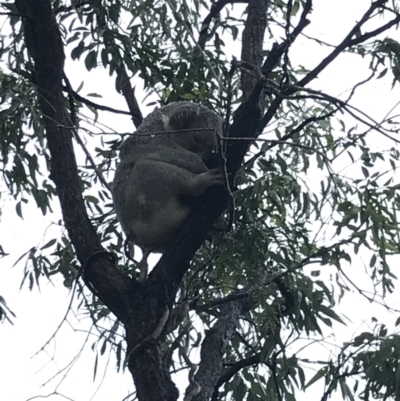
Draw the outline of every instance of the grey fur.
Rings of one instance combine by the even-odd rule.
[[[113,184],[113,198],[116,214],[127,237],[143,249],[159,252],[163,252],[174,240],[174,236],[190,212],[191,207],[187,198],[200,196],[206,189],[214,185],[223,185],[223,178],[219,169],[211,169],[206,166],[214,165],[218,155],[217,135],[222,135],[224,120],[215,113],[200,105],[188,102],[178,102],[155,110],[144,119],[136,134],[166,133],[162,135],[147,136],[131,135],[122,145],[120,151],[120,162],[117,168]],[[176,132],[181,130],[188,130],[185,132]],[[208,127],[212,130],[203,130]]]

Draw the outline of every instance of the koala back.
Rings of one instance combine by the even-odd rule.
[[[218,138],[223,136],[224,121],[219,115],[203,106],[195,103],[187,102],[176,102],[155,110],[145,118],[135,134],[131,135],[122,145],[120,149],[120,155],[121,161],[130,162],[134,163],[142,156],[166,147],[172,148],[181,147],[200,156],[201,159],[208,165],[215,161],[218,151]]]

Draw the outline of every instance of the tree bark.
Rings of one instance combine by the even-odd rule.
[[[84,278],[88,286],[124,324],[126,332],[128,367],[134,379],[140,401],[176,401],[179,394],[170,376],[169,367],[164,364],[160,349],[165,314],[173,305],[179,285],[195,252],[204,240],[208,230],[223,210],[227,199],[227,192],[219,188],[213,188],[197,200],[193,212],[181,229],[181,236],[173,247],[165,253],[145,283],[140,283],[121,274],[110,254],[104,250],[99,237],[87,214],[72,141],[74,130],[73,124],[67,112],[63,91],[64,62],[65,58],[60,31],[51,8],[50,0],[16,0],[18,11],[24,16],[23,23],[27,48],[34,61],[37,90],[50,156],[50,176],[56,186],[65,225],[79,261],[83,268]],[[224,351],[235,328],[239,313],[239,301],[233,301],[222,308],[221,316],[204,340],[201,366],[196,378],[203,387],[198,399],[210,399],[212,388],[218,380]],[[256,135],[256,128],[262,114],[260,103],[261,87],[256,87],[235,116],[231,134],[235,136],[245,135],[251,137]],[[249,143],[235,142],[230,148],[228,165],[231,182],[242,161]]]
[[[194,381],[200,385],[201,391],[193,400],[196,401],[206,401],[210,400],[221,375],[223,357],[226,349],[229,344],[238,324],[243,304],[246,300],[240,299],[222,305],[219,318],[212,328],[207,332],[201,348],[201,360],[198,373],[195,376]]]
[[[267,12],[269,4],[269,0],[249,0],[247,11],[247,17],[242,37],[243,47],[242,45],[241,61],[246,63],[249,66],[253,66],[252,74],[245,72],[242,73],[241,82],[242,91],[244,100],[248,99],[252,92],[259,78],[258,77],[257,69],[259,69],[263,60],[263,46],[265,31],[267,24]]]
[[[102,247],[101,242],[87,214],[82,194],[82,187],[79,177],[72,141],[73,125],[66,111],[66,104],[64,99],[62,82],[65,59],[60,31],[51,9],[50,0],[17,0],[16,5],[21,13],[27,17],[23,21],[26,44],[29,52],[34,60],[35,70],[34,80],[37,86],[40,109],[46,130],[46,138],[51,157],[50,162],[50,176],[56,186],[65,225],[80,262],[82,266],[88,265],[85,274],[90,277],[96,292],[117,317],[123,321],[127,319],[130,302],[128,295],[131,291],[131,282],[118,271]]]

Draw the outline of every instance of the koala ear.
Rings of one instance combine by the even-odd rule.
[[[169,131],[173,130],[170,125],[170,117],[168,115],[161,113],[161,117],[162,123],[164,130],[168,132]]]

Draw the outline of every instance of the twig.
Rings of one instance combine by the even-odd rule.
[[[206,43],[210,38],[208,31],[210,24],[213,19],[218,17],[223,8],[228,4],[244,3],[244,4],[248,3],[248,0],[218,0],[212,4],[210,11],[206,18],[204,20],[201,27],[198,42],[199,48],[204,51]]]
[[[122,93],[125,99],[131,114],[132,120],[137,129],[143,121],[143,117],[137,101],[135,96],[135,92],[134,88],[132,88],[125,66],[121,60],[120,64],[116,70],[117,76],[117,87]]]
[[[360,20],[350,31],[347,35],[337,47],[324,59],[320,63],[320,64],[307,74],[303,79],[298,82],[297,86],[303,87],[317,77],[319,73],[325,69],[342,51],[348,47],[350,47],[355,43],[352,39],[353,36],[357,34],[360,30],[364,23],[368,22],[371,15],[375,10],[384,4],[388,0],[379,0],[373,3],[364,15]]]
[[[179,13],[176,10],[170,0],[166,0],[166,2],[170,8],[174,15],[177,21],[179,21],[185,28],[189,36],[190,36],[193,41],[195,45],[199,50],[212,74],[217,82],[220,88],[223,92],[226,92],[226,89],[223,84],[220,78],[215,71],[215,70],[211,64],[208,57],[200,46],[198,42],[196,40],[192,32],[189,28],[186,23],[181,17]]]
[[[350,41],[350,46],[352,46],[362,42],[364,42],[369,39],[376,36],[390,28],[396,24],[400,22],[400,15],[397,15],[397,17],[390,21],[388,23],[373,31],[371,31],[361,35],[358,37]]]
[[[95,162],[83,141],[78,133],[75,110],[74,105],[74,92],[71,85],[69,79],[64,72],[63,77],[66,84],[66,89],[68,93],[70,103],[70,107],[71,111],[70,119],[72,126],[72,131],[75,138],[81,147],[90,163],[101,183],[111,192],[113,191],[110,186],[105,179],[102,173],[98,168]]]
[[[0,12],[0,15],[3,16],[7,16],[9,17],[14,16],[22,18],[26,18],[28,19],[29,17],[23,14],[11,12]]]
[[[310,146],[299,144],[300,143],[287,142],[284,140],[275,140],[259,138],[255,138],[237,137],[233,138],[229,137],[230,138],[223,138],[224,140],[233,141],[245,141],[264,142],[273,144],[275,146],[280,144],[284,145],[288,145],[293,147],[297,147],[312,151],[319,154],[324,160],[329,161],[329,160],[326,155],[322,152]]]
[[[322,121],[330,117],[335,113],[338,111],[336,110],[322,115],[318,117],[312,117],[308,118],[305,120],[299,125],[294,129],[280,139],[280,141],[284,142],[291,138],[299,132],[301,131],[308,125],[318,121]],[[257,153],[248,160],[244,165],[246,165],[250,164],[256,159],[264,153],[266,153],[262,151],[260,151]],[[278,143],[274,143],[267,149],[269,150],[278,145]],[[260,130],[262,131],[264,127]]]
[[[307,88],[302,87],[297,85],[289,85],[287,90],[284,91],[283,94],[288,93],[293,93],[297,91],[302,91],[310,93],[317,96],[322,100],[326,100],[330,102],[338,105],[358,121],[366,125],[372,129],[375,130],[389,139],[397,143],[400,143],[400,140],[393,137],[379,128],[380,124],[367,114],[361,110],[347,103],[349,101],[344,101],[335,97],[313,89]],[[263,130],[270,119],[271,117],[272,104],[270,109],[264,116],[261,123],[259,128],[260,132]],[[278,86],[271,80],[267,79],[267,82],[270,83],[270,88]],[[349,109],[351,109],[365,117],[367,119],[362,118]],[[279,105],[276,98],[274,102],[277,103],[276,107],[279,107],[280,101],[279,99]],[[282,97],[290,99],[290,97],[282,95]],[[368,118],[373,124],[367,121]],[[280,93],[277,94],[280,96]]]
[[[227,382],[237,373],[242,369],[249,366],[256,365],[260,363],[261,352],[260,352],[248,358],[239,361],[230,366],[230,368],[223,373],[220,377],[214,391],[211,401],[218,401],[218,390],[223,384]]]
[[[196,363],[192,363],[189,358],[188,356],[185,348],[179,344],[178,343],[179,350],[181,355],[188,366],[189,368],[189,376],[188,378],[189,382],[189,386],[187,387],[183,401],[191,401],[195,396],[199,394],[201,390],[201,386],[195,381],[194,377],[198,369],[198,365]]]
[[[312,0],[307,0],[298,24],[294,29],[281,44],[274,44],[269,54],[262,67],[263,74],[267,76],[275,67],[279,62],[282,56],[285,52],[287,48],[291,45],[300,33],[308,26],[310,22],[307,17],[312,7]]]
[[[225,297],[221,299],[217,299],[208,303],[195,308],[197,312],[205,311],[210,309],[216,306],[217,306],[239,299],[246,298],[250,295],[247,293],[239,293],[235,294],[232,294]]]
[[[105,179],[102,173],[97,166],[95,162],[78,133],[76,129],[73,130],[74,136],[75,138],[81,147],[84,152],[101,183],[112,193],[112,189]]]
[[[33,356],[35,356],[45,349],[45,348],[51,341],[55,337],[57,333],[61,328],[61,327],[66,320],[69,313],[72,307],[72,303],[74,299],[74,295],[78,284],[79,277],[80,276],[76,277],[74,285],[71,292],[71,297],[65,314],[60,323],[54,332],[51,336],[46,342]]]
[[[72,90],[73,95],[75,99],[87,105],[96,109],[110,112],[118,114],[129,115],[130,117],[131,113],[130,112],[116,109],[111,107],[101,105],[97,103],[91,101],[83,97],[76,92]]]

